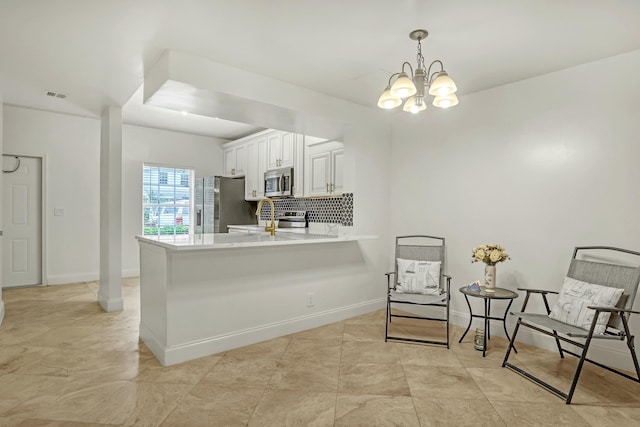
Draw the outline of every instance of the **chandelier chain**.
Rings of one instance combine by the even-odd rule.
[[[418,38],[417,42],[417,68],[423,69],[425,68],[424,63],[424,58],[421,51],[421,40],[422,39]]]

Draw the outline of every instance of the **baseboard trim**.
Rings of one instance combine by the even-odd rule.
[[[124,308],[124,299],[120,297],[121,298],[104,298],[99,292],[97,298],[99,305],[107,312],[111,312],[122,311]]]
[[[47,285],[59,285],[80,283],[87,282],[99,281],[99,272],[93,273],[70,274],[66,275],[51,275],[47,276]],[[121,272],[121,278],[139,277],[139,269],[126,269]]]
[[[47,275],[47,285],[53,285],[70,284],[87,282],[98,281],[99,279],[99,273],[81,273],[83,274],[60,275]]]
[[[294,318],[232,332],[227,334],[211,337],[203,340],[166,347],[158,337],[141,322],[140,327],[140,337],[162,364],[167,366],[241,347],[325,325],[384,308],[386,303],[385,297],[373,300]]]

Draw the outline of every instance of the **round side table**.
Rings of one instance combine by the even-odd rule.
[[[510,339],[506,326],[506,319],[508,311],[512,304],[514,299],[518,297],[518,294],[510,290],[502,288],[495,288],[495,292],[486,292],[484,287],[481,287],[480,291],[474,291],[463,285],[459,290],[464,296],[469,308],[470,316],[469,325],[458,342],[461,343],[470,329],[472,324],[473,318],[480,318],[484,319],[484,334],[483,357],[486,357],[486,351],[490,334],[489,328],[490,320],[498,320],[502,322],[507,339]],[[491,307],[491,300],[509,300],[509,303],[502,317],[493,317],[490,315]],[[473,314],[472,308],[468,297],[481,298],[484,300],[484,314]],[[514,350],[517,354],[517,351],[514,346]]]

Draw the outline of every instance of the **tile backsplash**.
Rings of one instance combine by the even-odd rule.
[[[324,197],[296,198],[291,198],[273,199],[277,218],[281,212],[299,210],[307,212],[309,222],[318,223],[329,223],[340,224],[346,226],[353,226],[353,201],[354,197],[353,193],[345,193],[340,196]],[[268,206],[263,206],[260,216],[260,220],[268,220],[270,217]]]

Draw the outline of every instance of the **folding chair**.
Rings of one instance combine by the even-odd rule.
[[[565,400],[567,404],[571,403],[584,363],[588,362],[636,382],[640,382],[640,371],[634,345],[634,336],[629,332],[628,320],[631,313],[640,313],[632,310],[640,279],[640,265],[636,266],[640,259],[640,252],[605,246],[575,247],[564,285],[559,294],[558,304],[551,309],[547,298],[547,294],[558,294],[558,292],[535,289],[518,289],[527,292],[520,312],[510,313],[518,318],[502,366],[511,369]],[[564,358],[565,353],[579,358],[568,393],[564,392],[508,361],[520,327],[526,327],[554,338],[560,357]],[[620,370],[587,358],[587,353],[593,339],[601,342],[626,341],[635,368],[636,376],[632,376]],[[524,313],[531,294],[541,294],[547,314]],[[561,341],[574,345],[581,350],[578,354],[561,347]],[[634,266],[625,265],[619,259],[626,256],[634,259]],[[607,262],[594,261],[596,258]],[[608,262],[615,257],[616,261]]]
[[[385,332],[385,341],[389,340],[442,345],[449,348],[449,310],[451,277],[444,274],[445,268],[445,238],[421,235],[396,236],[394,271],[385,274],[387,278],[387,310]],[[389,335],[390,324],[393,318],[403,318],[442,322],[446,322],[446,339],[438,340],[396,336]],[[399,309],[404,306],[418,306],[439,307],[444,313],[444,317],[426,317]]]

